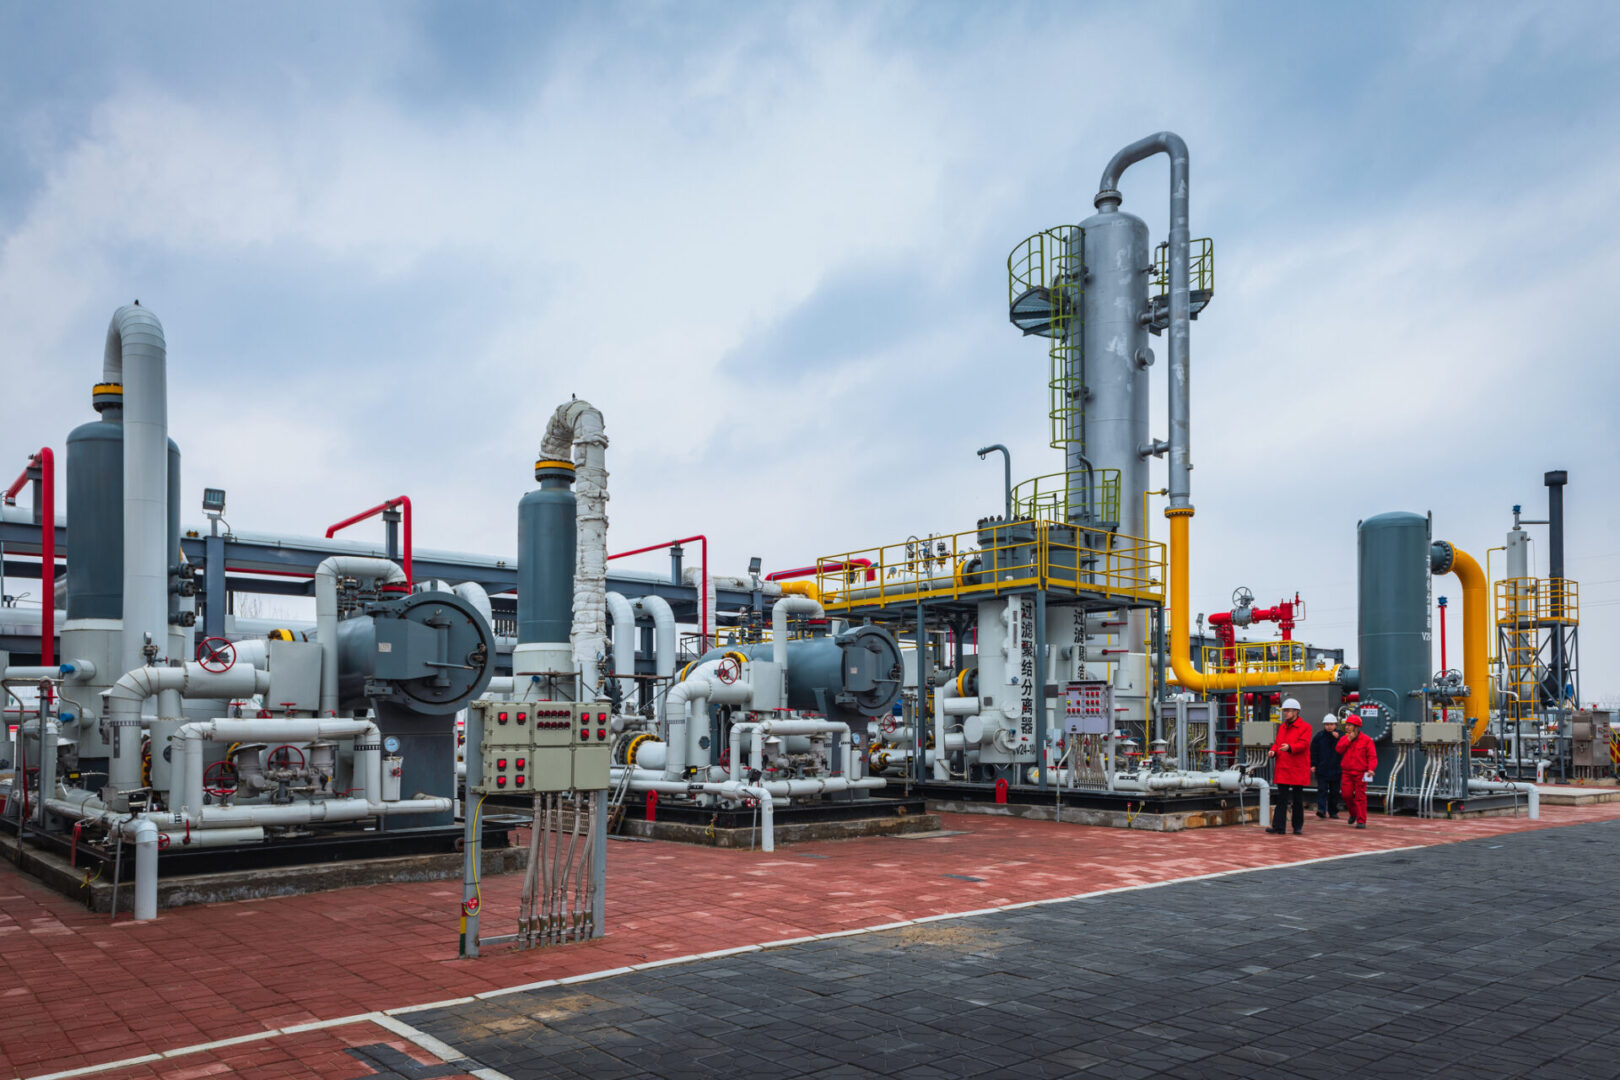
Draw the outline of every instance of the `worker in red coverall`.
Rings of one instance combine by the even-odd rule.
[[[1266,832],[1278,835],[1285,834],[1289,809],[1291,806],[1293,834],[1302,834],[1304,821],[1303,789],[1310,783],[1310,745],[1314,732],[1310,724],[1300,717],[1300,704],[1296,699],[1288,698],[1282,702],[1281,718],[1276,739],[1267,756],[1274,760],[1273,781],[1277,789],[1271,825]]]
[[[1341,769],[1341,790],[1352,827],[1365,830],[1367,818],[1367,791],[1377,769],[1377,755],[1373,740],[1361,732],[1361,718],[1353,712],[1346,718],[1347,734],[1340,739],[1337,745]]]

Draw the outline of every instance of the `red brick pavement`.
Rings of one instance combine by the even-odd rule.
[[[283,898],[172,909],[150,923],[112,923],[4,865],[0,875],[0,1077],[30,1077],[218,1040],[707,951],[942,914],[1394,847],[1437,844],[1620,817],[1620,803],[1583,807],[1545,807],[1541,822],[1509,817],[1446,821],[1375,818],[1366,832],[1309,817],[1304,836],[1269,836],[1255,826],[1163,834],[971,815],[945,815],[946,827],[964,834],[924,839],[875,838],[790,845],[771,855],[660,843],[609,844],[607,938],[543,951],[490,950],[475,962],[456,958],[460,882],[401,883]],[[234,1076],[361,1075],[365,1070],[340,1051],[349,1029],[330,1029],[190,1055],[104,1077],[207,1076],[202,1070],[224,1061]],[[510,932],[520,881],[510,876],[485,881],[485,935]],[[382,1029],[362,1024],[360,1042],[386,1041]],[[295,1048],[297,1068],[281,1068]]]

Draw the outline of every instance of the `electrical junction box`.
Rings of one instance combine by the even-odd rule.
[[[1393,742],[1400,744],[1412,744],[1417,742],[1418,736],[1418,724],[1413,722],[1394,722],[1390,727]]]
[[[270,640],[266,644],[267,665],[270,677],[270,690],[263,696],[267,706],[275,710],[288,705],[294,710],[312,713],[318,711],[322,657],[321,645],[314,642]]]
[[[606,702],[585,703],[538,701],[513,702],[479,701],[469,706],[482,712],[482,780],[473,790],[481,795],[578,790],[600,790],[609,787],[612,735],[610,707]]]
[[[1425,722],[1422,726],[1422,742],[1426,744],[1456,744],[1462,741],[1462,725],[1456,723],[1438,722]]]
[[[1278,725],[1268,721],[1244,721],[1241,726],[1241,742],[1244,747],[1259,747],[1270,748],[1276,740]]]
[[[1114,726],[1114,711],[1113,688],[1109,682],[1098,680],[1067,684],[1064,693],[1064,733],[1070,735],[1098,735],[1111,733]]]

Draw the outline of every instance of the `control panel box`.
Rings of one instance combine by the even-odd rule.
[[[1067,684],[1064,695],[1064,733],[1072,735],[1098,735],[1111,733],[1114,729],[1114,698],[1112,685],[1105,681],[1085,681]]]
[[[1463,741],[1463,729],[1461,723],[1431,722],[1422,723],[1422,741],[1426,744],[1457,744]]]
[[[1393,742],[1400,744],[1412,744],[1418,742],[1418,724],[1413,722],[1395,722],[1390,725],[1390,729]]]
[[[1244,721],[1241,726],[1240,735],[1243,747],[1270,748],[1275,742],[1277,737],[1278,725],[1269,721]]]
[[[606,789],[609,784],[612,737],[610,706],[606,703],[480,701],[470,707],[481,712],[483,736],[481,750],[482,780],[472,788],[479,794],[511,794]]]

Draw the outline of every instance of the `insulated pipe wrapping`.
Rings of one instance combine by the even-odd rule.
[[[169,565],[177,553],[168,553],[168,451],[165,335],[157,317],[137,305],[125,305],[116,311],[109,325],[104,352],[103,382],[123,387],[123,623],[120,660],[126,671],[145,664],[144,646],[149,642],[162,654],[167,652],[168,628]]]
[[[540,459],[567,460],[571,455],[576,467],[574,486],[577,530],[572,633],[574,667],[583,678],[585,694],[597,693],[600,683],[598,665],[606,640],[606,547],[608,483],[604,452],[608,444],[601,412],[587,402],[577,399],[559,406],[549,421],[542,439]]]
[[[319,709],[322,714],[332,717],[336,714],[339,702],[338,679],[338,607],[337,584],[340,577],[354,577],[380,584],[405,583],[404,573],[398,565],[387,559],[347,556],[333,556],[321,561],[315,572],[316,632],[322,653]]]
[[[608,591],[605,595],[606,606],[613,625],[613,660],[612,671],[619,688],[623,711],[630,712],[640,703],[638,694],[634,702],[631,701],[631,691],[639,685],[634,678],[636,643],[636,618],[629,600],[620,593]]]

